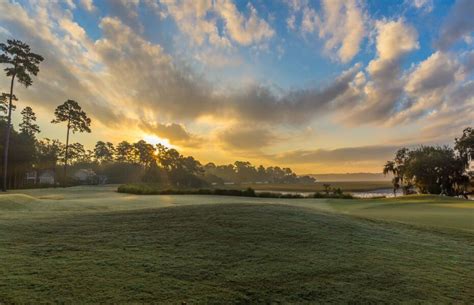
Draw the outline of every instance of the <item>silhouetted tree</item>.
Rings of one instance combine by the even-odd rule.
[[[41,169],[54,169],[59,159],[64,146],[59,140],[55,139],[52,140],[48,138],[43,138],[45,139],[39,140],[36,144],[36,149],[38,153],[37,158],[38,167]]]
[[[27,106],[21,111],[22,117],[22,122],[19,124],[20,128],[20,132],[21,132],[30,136],[34,138],[36,133],[40,133],[40,129],[39,126],[35,123],[36,121],[36,116],[31,107]]]
[[[2,93],[0,96],[0,119],[6,121],[8,117],[9,99],[10,94],[6,93]],[[17,101],[18,100],[16,96],[14,94],[12,98],[13,101]],[[13,112],[16,108],[16,107],[13,103],[12,105],[12,110]]]
[[[467,189],[469,182],[469,159],[473,157],[474,151],[474,133],[472,128],[466,128],[460,138],[456,138],[454,149],[447,146],[421,146],[412,150],[405,148],[398,150],[393,161],[388,161],[385,165],[383,170],[384,174],[390,173],[394,173],[394,192],[399,180],[406,195],[411,186],[416,186],[418,192],[422,193],[441,194],[452,196],[463,195],[466,197]]]
[[[150,144],[143,140],[141,140],[133,144],[134,147],[136,151],[138,159],[138,162],[144,166],[147,167],[151,166],[155,161],[156,163],[155,154],[155,148]]]
[[[90,128],[91,120],[87,115],[82,109],[76,101],[72,100],[67,100],[66,102],[56,108],[55,113],[55,118],[51,123],[56,123],[67,122],[67,133],[65,150],[64,167],[64,172],[63,177],[65,186],[67,174],[68,155],[69,137],[70,129],[73,133],[78,132],[91,132]]]
[[[123,162],[132,163],[136,161],[136,153],[135,149],[133,145],[126,141],[121,141],[116,147],[116,161],[121,162]]]
[[[463,129],[463,133],[461,137],[455,139],[455,149],[458,153],[460,157],[465,164],[466,167],[468,167],[470,161],[474,160],[474,129],[470,127]]]
[[[331,185],[329,184],[323,184],[323,185],[326,195],[330,195],[329,194],[331,188]]]
[[[115,153],[115,149],[112,143],[108,142],[98,141],[95,146],[94,151],[94,155],[97,161],[101,163],[105,162],[109,162],[113,161]]]
[[[4,141],[3,176],[3,185],[2,190],[6,192],[7,186],[7,177],[8,155],[10,140],[11,122],[12,102],[14,98],[13,92],[15,79],[26,87],[29,87],[33,82],[31,77],[32,75],[36,76],[39,71],[39,64],[43,61],[43,57],[30,51],[30,47],[26,44],[18,40],[7,40],[7,43],[0,43],[0,50],[3,54],[0,54],[0,63],[8,65],[4,70],[7,77],[11,77],[10,92],[8,96],[9,100],[7,119],[6,135]]]
[[[393,174],[394,177],[392,178],[393,190],[394,196],[396,196],[396,193],[397,191],[400,187],[400,177],[399,177],[397,168],[394,161],[387,161],[385,165],[384,164],[383,173],[384,175]]]
[[[396,192],[402,186],[403,193],[406,194],[410,192],[412,185],[409,181],[405,181],[405,173],[409,150],[406,148],[402,148],[396,151],[395,157],[393,161],[387,161],[383,169],[384,176],[390,173],[394,176],[392,180],[394,195]]]

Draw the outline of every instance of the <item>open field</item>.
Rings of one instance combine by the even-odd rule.
[[[189,304],[202,303],[346,303],[352,300],[361,303],[429,302],[434,303],[472,303],[474,294],[474,202],[433,196],[417,196],[383,200],[279,199],[189,195],[141,196],[115,193],[115,187],[76,187],[65,189],[24,190],[16,194],[0,195],[0,303],[81,302],[94,303],[155,302],[179,304],[183,300]]]

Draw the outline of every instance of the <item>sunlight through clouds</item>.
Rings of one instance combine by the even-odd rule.
[[[16,37],[27,42],[45,58],[39,77],[31,89],[18,89],[19,105],[31,105],[37,111],[41,127],[47,132],[62,137],[50,124],[53,108],[69,98],[77,99],[92,118],[94,133],[84,141],[89,145],[102,138],[137,140],[146,137],[151,141],[177,146],[206,161],[216,154],[222,160],[232,160],[244,154],[269,165],[279,155],[296,156],[301,152],[318,157],[323,156],[321,148],[346,153],[342,139],[351,135],[351,148],[368,147],[375,152],[369,160],[382,159],[382,152],[373,147],[390,147],[394,139],[408,144],[425,135],[433,142],[444,144],[463,126],[472,123],[474,87],[474,55],[469,39],[474,33],[469,13],[472,8],[471,1],[461,0],[446,3],[440,8],[436,1],[401,2],[393,7],[396,14],[380,3],[357,0],[318,1],[292,0],[270,2],[260,1],[202,0],[198,1],[170,0],[103,1],[79,0],[66,2],[56,1],[22,0],[18,1],[0,1],[0,40]],[[447,127],[457,111],[465,114],[456,119],[456,129]],[[0,86],[4,92],[8,86],[6,78],[0,78]],[[315,131],[308,136],[298,137],[307,127]],[[369,168],[360,160],[361,171]],[[434,25],[427,21],[437,19]]]

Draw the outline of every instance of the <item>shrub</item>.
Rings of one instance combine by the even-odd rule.
[[[230,189],[182,189],[164,188],[167,186],[161,186],[157,184],[147,184],[143,183],[141,184],[128,184],[120,185],[117,190],[120,193],[128,193],[140,195],[210,195],[231,196],[248,197],[271,198],[300,199],[298,198],[329,198],[350,199],[354,198],[349,194],[345,194],[341,191],[327,194],[323,194],[318,192],[310,196],[305,196],[295,193],[262,192],[258,193],[252,188],[248,188],[244,190]]]

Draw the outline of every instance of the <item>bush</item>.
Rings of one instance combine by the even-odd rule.
[[[244,190],[230,189],[178,189],[168,188],[166,186],[155,184],[147,184],[144,183],[140,184],[128,184],[120,185],[117,191],[120,193],[128,193],[140,195],[210,195],[231,196],[248,197],[271,198],[296,199],[305,198],[329,198],[348,199],[352,199],[353,195],[341,193],[342,191],[335,193],[326,194],[316,193],[311,196],[305,196],[295,193],[262,192],[258,193],[252,188],[248,188]]]
[[[313,194],[312,198],[326,198],[343,199],[353,199],[354,197],[350,194],[343,193],[339,188],[339,191],[331,193],[323,193],[317,192]]]

